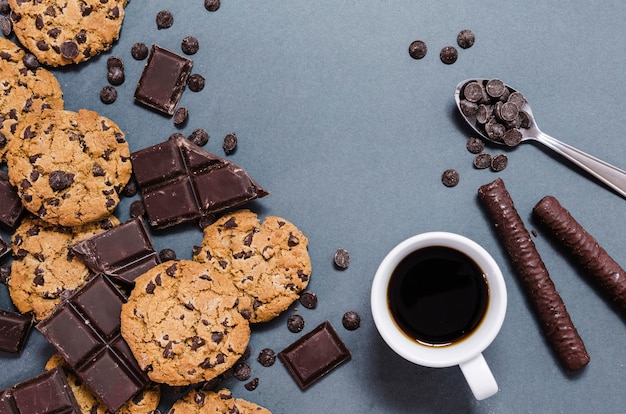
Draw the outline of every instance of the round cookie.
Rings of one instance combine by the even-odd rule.
[[[27,68],[22,60],[26,54],[23,49],[7,39],[0,37],[0,163],[5,161],[5,155],[8,144],[14,136],[20,120],[29,114],[39,114],[46,109],[63,109],[64,104],[62,91],[59,83],[52,73],[41,67],[33,70]]]
[[[61,366],[67,377],[68,383],[80,407],[82,413],[95,414],[110,414],[106,407],[95,395],[91,390],[71,369],[60,354],[54,354],[47,362],[45,366],[45,370],[50,370]],[[150,384],[149,386],[117,410],[115,414],[145,414],[150,413],[157,409],[160,399],[161,390],[159,384]]]
[[[63,293],[67,291],[75,290],[84,284],[90,275],[90,270],[70,253],[69,246],[91,236],[111,228],[120,223],[114,216],[82,226],[70,228],[52,225],[30,215],[25,217],[11,238],[11,246],[14,259],[11,266],[11,274],[7,283],[12,301],[20,312],[24,313],[33,312],[36,320],[41,320],[48,316],[57,304],[61,302]]]
[[[207,265],[215,272],[223,274],[230,278],[242,295],[240,308],[251,310],[250,323],[265,322],[277,316],[299,298],[299,293],[307,286],[311,272],[311,262],[307,251],[308,241],[305,235],[286,219],[268,215],[262,225],[257,215],[249,210],[245,209],[226,214],[205,229],[202,245],[194,249],[194,260]]]
[[[17,135],[19,139],[13,139],[8,146],[7,160],[9,180],[16,187],[24,205],[31,212],[47,222],[68,226],[80,225],[106,217],[115,209],[120,199],[118,194],[128,181],[131,174],[130,150],[122,131],[114,122],[92,111],[82,109],[77,112],[62,110],[45,110],[41,116],[29,116],[22,121]]]
[[[238,292],[229,280],[217,274],[210,273],[206,266],[189,260],[175,260],[160,264],[138,277],[127,303],[122,306],[121,319],[121,332],[141,368],[146,370],[150,380],[175,386],[187,385],[209,380],[226,371],[243,355],[250,337],[249,323],[240,313],[238,307]]]
[[[184,398],[175,402],[169,412],[177,414],[208,414],[212,413],[217,414],[228,413],[251,414],[271,414],[271,411],[258,405],[240,398],[234,398],[230,390],[225,388],[216,392],[193,390],[187,394]]]
[[[41,0],[35,1],[9,0],[13,29],[20,42],[42,63],[52,66],[61,66],[84,61],[101,52],[109,49],[118,38],[124,17],[124,10],[127,0],[88,0],[60,2],[56,0]]]

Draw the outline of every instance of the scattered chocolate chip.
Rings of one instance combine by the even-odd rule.
[[[146,59],[149,53],[149,49],[148,49],[147,45],[141,42],[137,42],[132,46],[131,51],[131,55],[134,59],[138,60],[142,60]]]
[[[125,76],[124,71],[122,68],[115,66],[113,67],[108,69],[107,74],[107,78],[108,82],[112,85],[117,86],[121,85],[125,80]]]
[[[115,67],[119,68],[123,70],[124,68],[124,63],[121,57],[117,56],[111,56],[107,58],[107,62],[106,63],[107,69],[110,69]]]
[[[442,183],[447,187],[453,187],[457,185],[459,181],[460,177],[458,171],[457,171],[453,169],[448,169],[443,172],[441,179]]]
[[[426,56],[427,52],[427,46],[425,42],[421,40],[415,40],[410,44],[409,49],[409,55],[414,59],[421,59]]]
[[[475,137],[469,137],[466,143],[466,147],[467,149],[470,153],[477,154],[483,151],[485,147],[485,144],[483,140],[479,138]]]
[[[233,375],[237,380],[241,381],[245,381],[249,379],[251,375],[252,371],[250,366],[247,363],[243,362],[237,362],[233,368]]]
[[[0,30],[5,37],[9,37],[12,34],[13,28],[11,19],[7,16],[1,16],[0,19]]]
[[[220,6],[220,0],[204,0],[204,6],[208,11],[213,12],[218,10]]]
[[[290,332],[297,333],[302,331],[304,327],[305,323],[303,317],[299,315],[295,314],[289,316],[287,322],[287,326]]]
[[[132,197],[136,195],[138,191],[138,186],[136,181],[132,175],[131,174],[131,179],[130,179],[122,190],[121,193],[124,197]]]
[[[145,208],[144,204],[142,200],[136,200],[131,203],[129,210],[130,210],[130,217],[133,218],[139,217],[144,215],[145,213]]]
[[[492,158],[492,157],[489,153],[483,152],[478,154],[474,157],[473,163],[474,167],[478,169],[483,169],[487,168],[491,166]]]
[[[188,139],[193,143],[196,145],[201,147],[207,144],[209,139],[209,135],[207,131],[205,129],[199,128],[200,129],[196,129],[189,135]]]
[[[65,172],[63,171],[57,170],[50,173],[49,178],[49,184],[53,191],[61,191],[71,186],[74,180],[74,174]]]
[[[66,41],[60,45],[60,51],[63,57],[67,59],[73,59],[77,57],[79,52],[78,44],[76,42],[72,41]]]
[[[175,110],[173,121],[175,125],[179,126],[183,124],[187,121],[188,117],[188,111],[186,107],[180,107]]]
[[[226,154],[230,154],[231,153],[236,149],[238,141],[235,133],[229,133],[224,137],[223,144],[223,148]]]
[[[511,146],[516,146],[520,144],[522,140],[522,133],[516,128],[512,128],[507,130],[502,138],[503,141],[506,145]]]
[[[251,391],[255,390],[258,387],[259,383],[259,378],[255,377],[254,379],[244,385],[244,387],[247,389],[245,390]]]
[[[192,55],[198,52],[199,48],[199,43],[197,39],[193,36],[187,36],[182,40],[181,44],[181,48],[184,53],[188,55]]]
[[[264,348],[266,349],[262,349],[257,358],[257,360],[261,365],[265,367],[269,367],[273,365],[274,364],[276,359],[276,355],[274,351],[273,350],[269,348]]]
[[[344,314],[342,318],[342,324],[346,330],[355,330],[360,327],[361,321],[360,315],[357,312],[353,311],[349,311],[345,313]]]
[[[316,294],[310,291],[306,291],[301,294],[301,295],[299,299],[301,304],[306,308],[309,309],[313,309],[317,307],[317,305],[318,299]]]
[[[458,52],[456,48],[452,46],[444,46],[440,52],[440,60],[445,64],[451,64],[455,63],[458,57]]]
[[[0,283],[5,284],[7,283],[10,277],[11,271],[11,264],[9,263],[5,263],[1,265],[0,266]]]
[[[187,85],[191,91],[195,92],[199,92],[204,88],[205,84],[205,78],[201,75],[197,74],[193,74],[188,78]]]
[[[338,248],[335,253],[333,259],[336,266],[341,269],[347,269],[350,263],[350,256],[348,251],[342,248]]]
[[[171,260],[175,260],[177,256],[176,257],[176,253],[173,249],[167,248],[163,248],[159,253],[159,257],[162,262],[170,261]]]
[[[506,89],[504,82],[499,79],[495,78],[488,81],[485,86],[485,91],[489,96],[494,98],[498,98],[503,95]]]
[[[473,32],[471,30],[465,29],[460,32],[457,36],[457,43],[461,48],[465,49],[469,48],[474,45],[475,40],[475,36]]]
[[[156,22],[158,30],[170,28],[173,24],[174,20],[173,14],[170,11],[164,10],[157,12],[156,18]]]
[[[497,154],[492,158],[491,163],[491,167],[492,171],[497,172],[499,172],[503,170],[507,167],[508,163],[508,158],[506,154]]]
[[[30,53],[25,53],[22,60],[25,66],[30,70],[36,70],[40,65],[40,64],[34,54]]]

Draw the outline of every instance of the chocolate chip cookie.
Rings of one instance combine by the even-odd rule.
[[[18,126],[18,122],[28,114],[39,114],[45,109],[63,109],[64,104],[62,91],[59,83],[52,73],[41,67],[30,69],[25,65],[24,60],[26,54],[23,49],[9,40],[0,37],[0,163],[4,161],[7,147],[14,135]]]
[[[260,414],[272,414],[269,410],[258,405],[240,398],[234,398],[230,390],[224,388],[217,392],[193,390],[182,399],[175,402],[171,408],[170,413],[181,414],[198,414],[221,413]]]
[[[187,385],[210,380],[229,369],[245,352],[250,336],[249,322],[240,314],[238,306],[238,293],[230,280],[200,264],[189,260],[175,260],[160,264],[138,277],[127,303],[122,306],[121,319],[121,332],[141,368],[146,370],[150,380],[175,386]]]
[[[30,215],[25,217],[11,238],[11,246],[14,259],[12,263],[10,277],[7,283],[12,301],[21,313],[33,312],[35,319],[41,320],[48,316],[57,304],[61,302],[63,293],[77,289],[87,281],[90,275],[89,269],[79,260],[70,253],[69,246],[119,224],[118,220],[113,216],[82,226],[68,228],[47,223],[36,217]]]
[[[18,139],[13,139],[8,145],[7,160],[9,180],[16,187],[26,209],[49,223],[67,226],[75,226],[98,220],[110,214],[120,201],[119,193],[130,178],[131,168],[129,148],[122,131],[114,122],[92,111],[82,109],[77,112],[62,110],[45,110],[41,116],[30,116],[21,121],[17,134]]]
[[[9,0],[9,4],[12,10],[11,17],[15,34],[21,43],[43,63],[52,66],[61,66],[84,61],[101,52],[109,49],[118,38],[124,17],[124,10],[127,0],[88,0],[60,2],[55,0],[26,1],[22,0]]]
[[[265,322],[277,316],[299,298],[300,292],[307,286],[311,272],[311,262],[308,253],[308,238],[291,223],[283,218],[269,215],[262,224],[256,214],[249,210],[243,209],[225,215],[204,229],[203,243],[194,250],[194,260],[209,265],[213,272],[217,272],[230,278],[242,296],[240,308],[250,313],[250,323]]]

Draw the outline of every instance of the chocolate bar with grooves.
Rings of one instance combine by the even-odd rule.
[[[626,272],[599,244],[596,239],[585,230],[558,201],[554,196],[546,196],[536,204],[533,210],[533,214],[572,255],[575,259],[599,284],[622,309],[626,310]]]
[[[574,371],[580,369],[589,363],[590,359],[584,344],[573,323],[563,301],[550,277],[549,273],[518,213],[502,179],[499,178],[490,183],[482,186],[478,189],[478,197],[491,218],[500,239],[522,283],[528,298],[534,309],[544,332],[567,370]]]

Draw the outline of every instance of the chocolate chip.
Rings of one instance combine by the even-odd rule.
[[[463,89],[463,97],[469,101],[476,103],[482,100],[484,95],[484,87],[478,82],[474,81],[466,84]]]
[[[115,67],[123,70],[124,68],[124,63],[122,58],[118,56],[111,56],[107,58],[106,66],[109,70]]]
[[[171,260],[175,260],[177,256],[174,250],[169,248],[163,248],[159,253],[159,257],[162,262],[170,261]]]
[[[183,124],[187,121],[188,117],[188,111],[186,107],[180,107],[175,111],[173,121],[175,125],[179,126]]]
[[[459,181],[460,177],[458,172],[456,170],[452,169],[448,169],[443,172],[441,179],[442,183],[447,187],[453,187],[457,185]]]
[[[11,270],[11,264],[9,263],[5,263],[1,265],[0,266],[0,283],[5,284],[7,283],[10,278]]]
[[[265,349],[262,349],[257,358],[257,360],[261,365],[265,367],[269,367],[273,365],[274,364],[276,359],[276,355],[274,351],[272,349],[268,348],[263,348]]]
[[[11,34],[13,30],[12,22],[10,18],[7,16],[1,16],[0,19],[0,30],[5,37],[9,37]]]
[[[106,173],[102,166],[96,163],[94,163],[94,165],[92,167],[92,175],[95,177],[99,177],[104,176],[107,174]]]
[[[223,148],[226,154],[230,154],[231,153],[236,149],[238,141],[235,133],[229,133],[224,137],[223,144]]]
[[[121,85],[125,80],[125,76],[123,68],[122,68],[116,66],[109,68],[107,72],[107,78],[108,82],[112,85],[117,86]]]
[[[444,46],[440,52],[440,60],[445,64],[451,64],[455,63],[458,57],[458,53],[456,48],[452,46]]]
[[[136,180],[134,179],[134,175],[131,175],[131,178],[124,187],[121,192],[121,194],[125,197],[132,197],[136,195],[138,191],[138,186]]]
[[[474,45],[475,40],[475,36],[473,32],[471,30],[465,29],[460,32],[457,36],[457,43],[461,48],[465,49],[469,48]]]
[[[485,152],[477,154],[474,158],[473,163],[473,164],[475,168],[479,169],[483,169],[487,168],[491,166],[492,156],[488,153],[483,153]]]
[[[136,200],[131,203],[131,204],[129,208],[130,212],[130,217],[134,218],[142,216],[145,214],[145,208],[144,204],[142,200]]]
[[[335,253],[333,259],[336,266],[341,269],[347,269],[350,263],[350,257],[349,253],[346,249],[340,248],[338,248]]]
[[[414,59],[421,59],[426,56],[427,52],[427,46],[425,42],[421,40],[415,40],[410,44],[409,49],[409,55]]]
[[[220,6],[220,0],[204,0],[204,6],[208,11],[213,12],[218,10]]]
[[[484,150],[485,144],[483,140],[479,138],[475,137],[469,137],[466,143],[466,147],[469,152],[474,154],[478,154]]]
[[[199,48],[199,44],[198,39],[192,36],[187,36],[182,40],[181,44],[181,48],[184,53],[188,55],[192,55],[198,52]]]
[[[146,59],[149,54],[149,50],[146,44],[145,44],[141,42],[136,42],[131,48],[131,55],[134,59],[138,60],[142,60]]]
[[[485,86],[485,90],[490,97],[498,98],[503,95],[506,89],[504,82],[499,79],[495,78],[489,80]]]
[[[71,186],[74,180],[74,174],[65,172],[63,171],[57,170],[50,173],[49,178],[49,184],[53,191],[61,191]]]
[[[522,137],[522,133],[518,130],[520,129],[512,128],[506,131],[502,139],[505,144],[509,146],[517,146],[520,142],[521,144]]]
[[[207,144],[209,139],[209,135],[207,131],[205,129],[199,128],[200,129],[195,129],[190,135],[188,138],[190,141],[196,145],[201,147]]]
[[[491,163],[491,167],[492,171],[497,172],[499,172],[505,169],[508,164],[508,157],[504,154],[496,154],[492,159]]]
[[[27,69],[34,70],[36,70],[40,65],[40,64],[34,54],[30,53],[25,53],[22,60]]]
[[[146,293],[151,294],[153,294],[156,287],[156,286],[153,281],[149,281],[145,289]]]
[[[191,91],[195,92],[199,92],[200,91],[204,88],[205,84],[205,78],[201,75],[197,74],[193,74],[188,78],[187,85]]]
[[[305,323],[303,317],[299,315],[295,314],[289,316],[287,322],[287,326],[290,332],[297,333],[302,331],[304,327]]]
[[[156,22],[158,30],[170,28],[173,24],[174,20],[173,14],[170,11],[164,10],[157,12],[156,18]]]
[[[8,5],[8,0],[0,0],[0,14],[5,15],[9,14],[11,10],[9,3]]]
[[[344,314],[342,318],[342,324],[346,330],[355,330],[359,328],[361,323],[361,319],[359,314],[357,312],[353,311],[349,311],[345,313]]]
[[[73,59],[77,57],[79,52],[78,44],[76,42],[72,41],[66,41],[62,43],[60,47],[60,51],[63,57],[67,59]]]
[[[240,362],[235,364],[233,368],[233,375],[237,380],[244,381],[248,380],[250,377],[252,372],[251,367],[246,363],[244,362]]]
[[[258,387],[259,383],[259,378],[257,378],[255,377],[254,379],[244,385],[244,388],[245,386],[246,390],[251,391],[255,390]]]
[[[318,299],[316,294],[310,291],[306,291],[301,294],[301,295],[299,299],[301,304],[306,308],[311,309],[313,309],[317,307],[317,305]]]
[[[197,336],[194,336],[192,340],[191,347],[190,345],[191,350],[195,351],[206,344],[206,341],[203,339]]]

